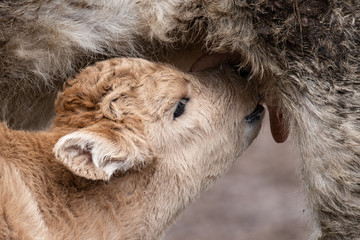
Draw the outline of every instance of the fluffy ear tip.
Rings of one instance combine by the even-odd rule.
[[[62,163],[65,167],[66,168],[73,173],[78,176],[83,177],[87,179],[94,180],[100,180],[107,181],[111,179],[112,174],[107,173],[101,169],[94,166],[87,166],[83,165],[79,167],[71,162],[71,158],[69,161],[67,154],[65,153],[58,152],[54,147],[54,154],[56,159]]]
[[[151,149],[134,147],[129,149],[129,147],[133,145],[124,141],[115,142],[108,137],[88,131],[92,129],[86,129],[82,130],[79,130],[61,137],[55,145],[53,149],[54,157],[68,169],[75,174],[89,179],[98,180],[109,180],[113,174],[119,171],[123,173],[130,169],[140,169],[146,165],[152,155]]]
[[[106,154],[110,153],[114,149],[111,144],[104,139],[91,133],[77,132],[66,135],[59,139],[53,148],[53,152],[55,159],[61,163],[69,170],[75,174],[82,177],[93,180],[101,180],[108,181],[115,172],[119,170],[127,171],[128,164],[124,164],[123,160],[115,161],[111,161],[111,156]],[[90,148],[87,146],[93,146]]]

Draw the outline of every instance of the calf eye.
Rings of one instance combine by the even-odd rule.
[[[173,115],[174,119],[180,116],[184,113],[186,104],[188,103],[190,99],[188,98],[183,98],[177,103],[176,108]]]

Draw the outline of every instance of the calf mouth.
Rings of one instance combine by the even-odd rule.
[[[264,108],[261,104],[257,104],[256,108],[250,114],[246,116],[245,115],[244,121],[248,123],[255,123],[261,121],[264,115]]]
[[[222,65],[228,65],[237,67],[241,66],[241,54],[225,53],[209,53],[202,56],[194,62],[190,69],[191,72],[203,71],[209,69],[216,68]],[[288,137],[289,133],[289,125],[288,120],[284,118],[279,106],[272,106],[265,102],[264,104],[266,105],[269,111],[270,127],[272,135],[275,141],[279,143],[285,142]],[[249,114],[247,118],[249,122],[255,115]],[[243,75],[240,70],[240,76],[247,78],[244,74]]]

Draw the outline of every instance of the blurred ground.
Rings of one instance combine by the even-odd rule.
[[[305,211],[304,199],[300,184],[299,176],[296,171],[297,162],[297,156],[289,140],[284,144],[276,144],[271,137],[267,118],[258,137],[235,164],[228,173],[218,180],[215,186],[205,193],[194,203],[184,211],[177,222],[165,236],[165,240],[302,240],[307,239],[310,233],[308,211]]]

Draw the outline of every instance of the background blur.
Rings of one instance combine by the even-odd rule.
[[[303,240],[309,238],[311,227],[308,212],[305,208],[304,195],[302,191],[299,175],[296,171],[298,159],[290,138],[283,144],[276,144],[271,136],[268,119],[265,119],[260,133],[258,137],[233,166],[230,171],[217,181],[214,187],[202,194],[200,198],[183,212],[177,222],[165,236],[165,240]]]

